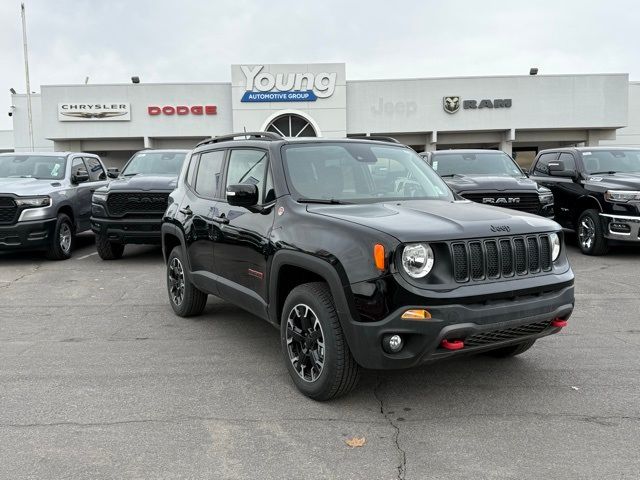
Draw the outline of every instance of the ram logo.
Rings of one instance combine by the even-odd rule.
[[[500,197],[496,198],[490,197],[484,197],[486,198],[482,198],[482,203],[487,204],[516,204],[520,203],[520,198],[518,197]]]
[[[460,106],[460,96],[447,96],[443,98],[443,108],[446,112],[451,114],[455,113],[459,110]]]

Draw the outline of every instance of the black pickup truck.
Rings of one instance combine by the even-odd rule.
[[[285,139],[268,131],[223,136],[200,144],[187,158],[161,226],[169,302],[178,316],[202,314],[209,294],[220,297],[279,327],[283,359],[298,390],[315,399],[325,400],[347,393],[356,385],[361,367],[377,369],[407,368],[434,360],[483,352],[502,357],[517,355],[531,347],[538,338],[559,332],[565,326],[574,306],[573,274],[564,250],[562,230],[557,223],[536,215],[478,204],[456,197],[442,179],[412,149],[396,143],[348,139]]]
[[[99,256],[104,260],[113,260],[122,257],[126,244],[160,244],[160,226],[170,192],[176,187],[177,178],[188,150],[145,150],[135,153],[125,166],[120,177],[94,192],[92,200],[91,229],[96,233],[96,246]]]
[[[565,228],[575,230],[581,251],[588,255],[601,255],[606,254],[611,243],[640,244],[640,149],[607,147],[578,147],[547,150],[540,151],[531,167],[531,177],[552,191],[554,198],[555,220]]]
[[[445,181],[453,191],[463,197],[475,202],[508,208],[549,217],[553,217],[553,196],[548,188],[539,185],[528,177],[511,157],[502,151],[477,149],[473,150],[446,150],[430,152],[425,152],[420,154]]]

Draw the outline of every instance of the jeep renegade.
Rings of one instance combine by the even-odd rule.
[[[564,250],[561,226],[540,216],[479,204],[457,198],[444,181],[411,148],[389,142],[351,139],[283,138],[267,131],[217,137],[199,144],[186,159],[175,191],[171,194],[161,229],[169,302],[178,316],[200,315],[210,294],[229,301],[279,327],[283,359],[297,388],[312,399],[325,400],[347,393],[355,386],[361,368],[384,369],[406,368],[434,360],[484,352],[503,357],[517,355],[531,347],[538,338],[561,331],[574,308],[573,274]]]

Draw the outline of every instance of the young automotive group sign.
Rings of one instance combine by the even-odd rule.
[[[128,121],[131,119],[130,114],[130,104],[126,102],[107,102],[103,103],[58,103],[58,121]]]
[[[265,71],[264,65],[247,66],[242,64],[240,68],[245,78],[245,91],[240,102],[311,102],[321,98],[327,98],[333,95],[336,86],[337,72],[326,72],[316,73],[308,72],[272,73]]]

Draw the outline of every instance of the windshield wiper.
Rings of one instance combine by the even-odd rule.
[[[611,175],[618,173],[615,171],[602,171],[598,172],[593,172],[588,175],[608,174]]]
[[[335,199],[315,199],[305,198],[301,198],[297,200],[297,202],[302,203],[307,203],[328,204],[335,204],[339,205],[350,204],[350,202],[345,202],[341,200]]]
[[[134,176],[140,174],[138,173],[127,173],[122,175],[125,177]]]

